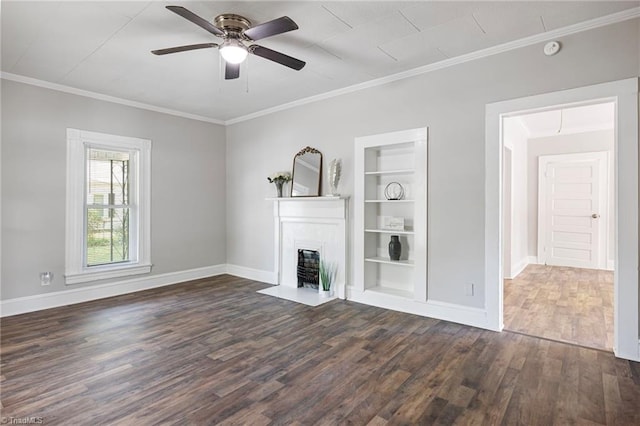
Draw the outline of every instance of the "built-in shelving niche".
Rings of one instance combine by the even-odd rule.
[[[397,306],[398,298],[415,301],[426,301],[427,293],[427,147],[427,128],[410,130],[357,138],[355,142],[354,247],[354,281],[352,299],[366,303],[373,300],[375,305],[382,306],[391,298],[396,299],[392,305]],[[402,245],[402,254],[399,261],[390,260],[388,246],[391,235],[398,235]],[[401,200],[388,200],[385,196],[385,189],[390,182],[399,182],[405,190]],[[404,218],[404,230],[384,228],[384,217]]]

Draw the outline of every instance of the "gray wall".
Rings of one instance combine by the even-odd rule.
[[[196,121],[73,95],[9,81],[2,79],[2,257],[1,296],[2,300],[80,287],[64,285],[65,204],[66,180],[66,128],[72,128],[148,139],[152,140],[152,198],[151,237],[152,275],[226,263],[225,206],[225,134],[223,126]],[[51,286],[40,286],[39,275],[43,271],[52,271],[56,276]]]
[[[290,169],[293,155],[306,145],[317,148],[325,155],[325,165],[333,157],[343,158],[343,179],[338,190],[344,194],[353,194],[353,137],[422,126],[430,126],[429,186],[429,299],[477,307],[484,307],[484,212],[485,104],[493,102],[638,76],[639,51],[638,44],[639,22],[634,20],[561,38],[564,50],[552,58],[542,54],[543,43],[407,79],[279,112],[227,127],[227,224],[228,230],[227,263],[269,272],[273,270],[273,229],[272,204],[264,199],[274,194],[265,177],[274,171]],[[474,297],[464,296],[464,284],[474,282],[478,291]]]
[[[316,147],[325,154],[325,165],[333,158],[343,158],[343,178],[338,191],[349,196],[353,193],[353,137],[422,126],[430,127],[429,190],[429,299],[480,307],[484,307],[484,171],[485,103],[638,76],[640,72],[640,27],[638,19],[562,38],[563,50],[556,57],[544,57],[540,44],[358,92],[294,108],[223,128],[218,126],[2,80],[2,238],[1,299],[5,299],[63,290],[64,250],[65,162],[66,127],[152,139],[153,143],[152,162],[152,247],[153,275],[225,263],[266,271],[273,271],[273,230],[272,203],[265,200],[276,192],[265,178],[275,171],[291,169],[293,155],[306,145]],[[51,270],[57,275],[51,287],[40,287],[38,272]],[[476,282],[476,296],[464,296],[464,283]]]

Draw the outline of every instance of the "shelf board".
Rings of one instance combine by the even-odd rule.
[[[388,153],[398,152],[403,151],[412,151],[416,145],[413,141],[411,142],[394,143],[388,144],[389,143],[373,144],[365,147],[365,150],[370,151],[384,151]],[[419,139],[418,137],[414,139]]]
[[[289,196],[281,197],[270,197],[264,199],[268,201],[287,202],[315,202],[328,201],[347,200],[351,197],[347,196],[340,196],[324,195],[322,196],[308,196],[310,197],[302,196],[297,196],[293,197]]]
[[[400,297],[409,299],[413,299],[414,295],[412,291],[404,290],[389,287],[375,286],[377,287],[369,288],[365,289],[365,292],[379,293],[382,294]]]
[[[408,174],[412,174],[416,171],[413,169],[399,169],[395,170],[373,171],[365,172],[365,175],[372,175],[376,176],[385,175],[399,175]]]
[[[414,231],[406,231],[408,230],[402,231],[398,230],[380,229],[365,229],[365,232],[376,233],[394,234],[401,235],[414,235]]]
[[[396,200],[379,199],[376,199],[372,200],[365,200],[365,203],[413,203],[415,200],[410,199]]]
[[[412,267],[414,266],[414,261],[412,260],[407,260],[393,261],[388,258],[382,257],[370,257],[363,259],[367,262],[371,262],[385,264],[395,265],[399,266]]]

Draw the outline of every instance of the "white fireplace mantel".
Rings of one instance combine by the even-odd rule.
[[[346,277],[348,276],[347,243],[348,197],[321,196],[319,197],[293,197],[271,198],[267,199],[274,202],[274,268],[278,285],[293,288],[297,288],[297,249],[305,248],[320,251],[322,260],[335,263],[338,267],[335,284],[335,294],[341,298],[345,298]]]

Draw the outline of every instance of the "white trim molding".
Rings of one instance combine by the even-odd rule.
[[[478,308],[432,300],[425,302],[410,299],[400,296],[368,290],[361,291],[353,287],[348,286],[346,294],[347,300],[396,311],[438,319],[480,328],[498,331],[490,327],[486,310]]]
[[[509,42],[412,69],[391,75],[287,103],[226,120],[218,119],[166,108],[131,100],[75,88],[29,77],[0,71],[0,78],[95,99],[190,119],[222,125],[230,125],[311,103],[382,85],[490,56],[589,30],[626,21],[640,17],[640,7],[634,7],[619,12],[578,23]]]
[[[78,273],[65,273],[65,285],[75,284],[86,283],[91,281],[95,281],[107,279],[117,278],[134,275],[145,274],[151,272],[152,264],[134,264],[132,265],[119,266],[116,268],[110,269],[106,267],[94,271]]]
[[[226,265],[222,264],[181,271],[136,278],[127,280],[60,291],[4,300],[0,301],[0,317],[4,317],[90,301],[110,297],[176,284],[188,281],[220,275],[226,273]]]
[[[525,270],[527,266],[532,265],[541,264],[536,256],[525,256],[516,263],[512,264],[512,272],[511,277],[503,277],[506,279],[514,279],[521,273]]]
[[[73,284],[132,275],[149,273],[151,269],[151,233],[150,229],[151,215],[151,140],[113,135],[67,128],[67,160],[65,238],[65,284]],[[86,251],[88,237],[86,232],[87,226],[87,175],[88,151],[93,148],[129,152],[130,205],[126,205],[133,212],[130,217],[129,257],[126,262],[89,266]]]
[[[313,96],[224,121],[226,125],[230,125],[311,103],[374,87],[379,86],[446,68],[468,62],[521,48],[585,31],[633,19],[640,16],[640,6],[619,12],[538,34],[447,59],[437,62],[391,75]]]
[[[260,282],[276,285],[278,284],[277,273],[270,271],[260,270],[237,265],[231,264],[227,264],[227,273],[238,277]]]
[[[528,264],[543,264],[538,260],[537,256],[528,256],[527,259]]]
[[[135,101],[85,90],[33,78],[6,72],[0,72],[0,78],[52,90],[98,100],[127,106],[136,108],[175,116],[220,125],[225,125],[224,121],[198,115],[175,110]]]
[[[511,273],[511,277],[506,277],[504,278],[511,279],[515,279],[529,264],[528,259],[529,258],[525,257],[521,259],[516,263],[512,264]]]

